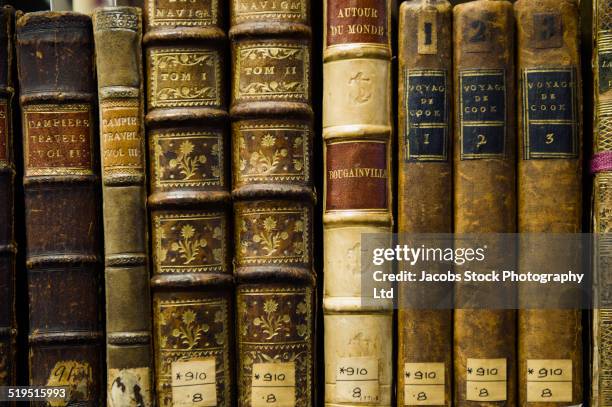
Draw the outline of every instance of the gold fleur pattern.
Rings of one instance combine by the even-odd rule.
[[[163,188],[182,188],[220,186],[225,186],[224,171],[224,159],[223,134],[210,132],[188,132],[184,133],[153,134],[151,157],[154,157],[154,164],[152,169],[155,186]]]
[[[236,252],[236,261],[238,266],[252,264],[309,263],[311,254],[310,230],[311,208],[308,204],[297,202],[269,201],[258,201],[253,203],[249,202],[241,202],[236,204],[235,230],[237,247]]]
[[[213,50],[205,51],[198,49],[153,49],[149,51],[147,61],[151,74],[148,86],[147,94],[151,96],[149,102],[149,108],[194,106],[221,106],[221,70],[218,52]]]
[[[153,241],[155,242],[154,261],[157,273],[192,272],[226,272],[226,263],[227,250],[226,239],[227,235],[226,226],[226,218],[224,213],[177,214],[171,213],[153,213]]]
[[[236,123],[234,127],[234,160],[235,176],[237,185],[248,183],[267,182],[275,183],[280,182],[294,183],[299,182],[309,182],[311,178],[311,171],[310,156],[312,147],[310,144],[312,136],[308,125],[288,123],[259,124],[255,123]]]
[[[162,407],[172,407],[172,387],[171,368],[173,362],[216,357],[216,378],[218,406],[229,406],[230,394],[230,361],[227,344],[229,343],[228,328],[230,326],[228,297],[184,298],[161,298],[157,295],[154,300],[156,364],[158,405]]]
[[[236,59],[234,70],[234,99],[239,100],[287,100],[308,102],[310,98],[309,79],[310,60],[309,47],[305,44],[295,44],[271,42],[251,43],[240,43],[235,50]]]
[[[240,356],[239,375],[241,393],[239,397],[244,401],[242,405],[250,405],[252,372],[253,363],[295,362],[296,368],[296,407],[311,406],[311,387],[313,371],[313,362],[311,358],[313,348],[312,315],[313,293],[312,288],[280,285],[263,288],[254,286],[244,285],[238,287],[237,300],[238,344]]]

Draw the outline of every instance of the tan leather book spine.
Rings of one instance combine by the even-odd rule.
[[[234,337],[230,199],[228,119],[226,87],[226,53],[227,41],[223,3],[213,0],[192,1],[152,0],[146,2],[144,46],[147,86],[146,124],[149,148],[149,211],[153,274],[151,282],[153,305],[154,341],[157,406],[200,405],[232,406],[234,394],[234,370],[233,345]]]
[[[145,156],[143,68],[141,48],[142,36],[142,14],[140,9],[124,7],[97,8],[92,15],[93,22],[96,57],[100,119],[100,143],[105,247],[107,394],[108,406],[151,406],[153,402],[153,381],[151,327],[147,236]]]
[[[235,221],[235,264],[237,315],[238,407],[290,406],[311,407],[316,403],[315,363],[315,320],[317,311],[313,257],[314,222],[313,209],[315,199],[312,169],[313,150],[312,67],[312,57],[310,0],[293,0],[289,8],[278,7],[280,3],[251,0],[232,0],[231,4],[232,90],[231,109],[233,150],[232,155],[233,192]]]
[[[520,233],[580,233],[582,220],[582,169],[581,90],[579,40],[579,14],[577,0],[520,0],[514,5],[518,29],[518,73],[521,81],[519,104],[518,220]],[[582,403],[582,394],[583,360],[581,334],[581,310],[526,309],[519,312],[519,405],[542,407]],[[565,382],[549,383],[534,380],[531,373],[535,366],[547,368],[563,369]],[[552,87],[548,83],[559,83],[561,87]],[[563,109],[552,109],[563,105]]]
[[[514,47],[514,19],[511,2],[502,0],[478,0],[455,6],[454,11],[454,78],[455,100],[454,155],[454,227],[457,234],[512,233],[516,231],[516,197],[515,178],[516,150]],[[471,309],[457,308],[454,315],[455,406],[516,406],[516,312],[511,310]],[[455,286],[456,301],[461,308],[465,292],[469,298],[470,290],[461,283]],[[481,367],[497,374],[487,375],[485,383],[475,374]]]
[[[0,386],[16,385],[16,375],[17,329],[15,295],[15,273],[17,245],[15,239],[15,183],[16,171],[13,136],[14,98],[15,94],[14,81],[13,49],[14,29],[14,10],[10,7],[2,7],[0,11],[0,194],[3,198],[0,202],[0,255],[0,298],[4,299],[0,311]]]
[[[17,39],[16,44],[23,132],[26,251],[26,264],[28,275],[29,313],[29,384],[33,386],[67,386],[70,396],[66,399],[75,404],[100,407],[105,403],[103,359],[103,331],[101,321],[101,255],[99,214],[100,210],[97,115],[92,24],[88,16],[71,12],[37,12],[23,15],[17,19],[16,28]],[[47,405],[47,402],[32,402],[31,405]]]
[[[593,312],[593,337],[591,406],[612,407],[612,341],[608,338],[612,338],[612,282],[609,278],[612,250],[611,242],[608,235],[612,230],[610,211],[612,207],[612,168],[606,164],[612,154],[612,75],[612,5],[609,1],[597,0],[593,2],[593,28],[594,50],[593,54],[594,84],[594,124],[593,155],[591,169],[594,174],[593,193],[593,233],[598,234],[595,262],[596,270],[594,277],[595,308]]]
[[[398,77],[399,146],[398,213],[398,233],[451,233],[453,229],[451,124],[452,120],[452,6],[447,0],[418,0],[403,2],[400,7],[398,35],[399,68]],[[452,310],[422,309],[429,301],[435,305],[450,292],[439,285],[433,293],[431,285],[425,290],[412,284],[399,284],[397,392],[397,406],[439,405],[450,406],[452,402]]]
[[[391,3],[387,0],[329,0],[324,2],[323,103],[324,181],[323,215],[324,239],[324,306],[325,406],[360,405],[391,406],[393,391],[393,362],[392,357],[393,314],[391,308],[383,303],[363,306],[361,287],[361,238],[363,233],[391,233],[393,224],[392,207],[391,147],[393,128],[391,114]],[[357,382],[350,371],[363,372]]]

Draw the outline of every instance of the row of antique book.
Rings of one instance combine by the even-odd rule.
[[[311,75],[319,56],[312,55],[311,5],[308,0],[275,1],[233,0],[226,11],[222,1],[150,0],[144,8],[99,8],[89,17],[81,14],[46,12],[17,15],[9,8],[2,9],[0,65],[0,298],[9,299],[0,305],[0,384],[15,384],[15,228],[25,228],[29,305],[29,384],[69,386],[73,399],[112,406],[312,406],[322,391],[326,405],[558,405],[580,404],[590,397],[594,406],[612,405],[612,311],[594,311],[593,359],[583,358],[582,310],[399,310],[397,314],[397,352],[393,353],[394,312],[386,306],[364,306],[361,300],[361,238],[364,233],[390,233],[393,229],[393,119],[391,1],[379,0],[326,0],[323,25],[323,84],[312,84]],[[477,0],[453,7],[445,0],[413,0],[402,3],[399,15],[397,231],[416,233],[579,233],[582,229],[582,105],[578,5],[573,0]],[[612,202],[612,161],[607,98],[611,98],[612,3],[594,0],[596,105],[594,218],[595,232],[608,232]],[[324,385],[318,390],[315,324],[317,309],[313,246],[315,192],[313,86],[323,86],[323,245]],[[25,225],[13,225],[15,181],[22,183],[25,196]],[[583,385],[584,372],[592,368],[592,392]],[[23,163],[13,155],[15,144],[23,145]],[[12,128],[22,128],[22,143],[16,143]],[[12,76],[14,46],[18,78]],[[14,176],[22,163],[23,180]],[[432,300],[447,293],[431,291]],[[99,320],[105,307],[106,324]]]

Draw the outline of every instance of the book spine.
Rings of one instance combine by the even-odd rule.
[[[612,284],[604,277],[609,271],[608,266],[611,253],[611,242],[604,236],[597,238],[598,245],[596,249],[594,284],[596,288],[595,308],[593,312],[592,397],[592,406],[612,407],[612,369],[609,364],[612,359],[612,344],[608,338],[612,337]],[[593,4],[593,27],[594,49],[593,57],[594,81],[594,112],[593,168],[599,159],[603,159],[612,152],[612,131],[609,127],[612,123],[612,62],[610,58],[612,50],[612,3],[600,0],[596,0]],[[612,225],[609,213],[612,206],[612,168],[605,166],[594,168],[593,201],[593,233],[603,235],[612,232]]]
[[[316,309],[313,261],[313,208],[315,199],[312,170],[313,132],[310,0],[293,1],[289,9],[281,8],[271,1],[261,8],[262,2],[235,0],[231,2],[232,90],[233,190],[235,221],[235,276],[238,282],[236,296],[237,308],[238,406],[262,407],[274,404],[306,407],[315,405],[315,323]]]
[[[29,351],[30,385],[45,386],[68,386],[72,399],[91,405],[103,405],[104,396],[102,390],[103,376],[101,313],[99,306],[101,289],[100,272],[101,249],[99,242],[99,184],[96,121],[97,102],[94,77],[92,24],[89,17],[76,13],[39,12],[22,15],[17,21],[17,54],[23,129],[24,161],[24,180],[27,248],[26,259],[30,308],[29,319]]]
[[[495,233],[514,233],[516,229],[516,198],[515,177],[516,151],[514,45],[514,19],[511,2],[506,1],[478,0],[455,6],[454,11],[454,78],[455,100],[454,155],[454,226],[456,234]],[[454,341],[455,406],[495,406],[516,405],[516,314],[513,310],[470,309],[468,301],[472,287],[457,282],[455,290]],[[482,383],[476,374],[482,368],[490,372]],[[493,258],[501,254],[487,253]]]
[[[514,6],[518,29],[518,73],[521,82],[519,104],[518,222],[520,233],[580,233],[582,222],[582,187],[581,70],[579,48],[579,14],[577,0],[550,1],[519,0]],[[524,309],[519,311],[519,405],[544,407],[566,403],[577,404],[583,401],[582,376],[582,336],[581,312],[580,308],[559,310],[551,309]],[[536,367],[563,370],[563,381],[549,383],[535,380],[530,373]],[[542,256],[523,259],[527,266],[541,260]],[[564,253],[555,253],[555,259],[561,266],[565,257]],[[525,297],[528,286],[519,293]]]
[[[324,3],[323,90],[324,188],[323,210],[324,246],[324,290],[325,406],[350,405],[356,403],[371,405],[391,406],[393,390],[393,366],[392,353],[393,313],[391,307],[384,302],[362,304],[361,257],[361,235],[368,233],[388,234],[392,232],[392,168],[391,145],[393,128],[391,116],[391,2],[386,0],[329,0]],[[347,373],[349,367],[365,373],[356,381]]]
[[[0,298],[4,299],[0,308],[0,386],[16,385],[16,343],[17,329],[15,309],[15,274],[17,246],[15,239],[14,211],[15,183],[16,170],[15,166],[13,142],[13,107],[15,90],[13,84],[13,50],[14,10],[9,7],[2,7],[0,11],[0,194],[3,198],[0,202],[0,254]]]
[[[452,96],[452,8],[447,0],[420,0],[401,3],[398,33],[399,68],[398,95],[399,128],[398,147],[398,233],[451,233],[453,228],[452,205],[452,146],[450,140],[452,113],[450,101]],[[412,284],[399,286],[397,392],[397,406],[433,405],[448,406],[452,405],[452,311],[448,309],[423,309],[424,304],[439,304],[452,288],[441,285],[422,287]],[[424,380],[415,373],[422,371],[434,372],[436,379]]]
[[[149,198],[153,275],[151,282],[152,287],[157,406],[190,405],[232,406],[234,390],[233,326],[233,279],[231,270],[230,219],[230,199],[227,154],[229,144],[225,70],[227,37],[222,28],[225,21],[222,4],[216,1],[181,2],[162,0],[146,2],[144,44],[147,74],[147,111],[145,119],[147,126],[149,149]]]
[[[124,7],[108,7],[94,10],[93,17],[100,117],[100,143],[105,249],[107,381],[107,395],[109,406],[131,405],[128,400],[136,400],[143,406],[151,406],[153,401],[152,387],[151,383],[153,378],[152,363],[150,304],[147,250],[147,235],[144,120],[142,56],[141,52],[142,30],[142,17],[140,9]]]

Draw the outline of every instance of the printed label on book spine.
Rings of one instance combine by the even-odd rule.
[[[443,70],[407,70],[405,87],[406,91],[406,128],[405,153],[407,161],[446,161],[448,157],[448,123],[447,72]]]
[[[523,77],[524,159],[563,158],[578,158],[578,128],[576,115],[577,107],[576,77],[574,68],[566,68],[552,69],[524,69]]]
[[[572,359],[562,360],[527,360],[527,402],[571,402],[573,397],[572,390]]]
[[[602,50],[600,47],[598,50],[598,73],[599,93],[605,93],[612,89],[612,47],[609,49]],[[612,44],[612,37],[610,40]]]
[[[346,357],[344,358],[339,358],[336,369],[336,387],[335,394],[337,402],[348,403],[376,403],[380,401],[379,366],[379,362],[377,358],[369,357]]]
[[[172,382],[172,405],[177,406],[208,407],[217,405],[216,384],[216,362],[214,357],[210,358],[173,362],[171,366]]]
[[[548,12],[544,13],[537,13],[533,15],[533,19],[534,35],[531,42],[533,47],[542,49],[551,48],[560,48],[563,44],[563,30],[562,17],[559,12]]]
[[[199,49],[184,49],[151,49],[148,59],[150,73],[148,95],[150,95],[149,104],[150,108],[193,106],[221,106],[221,71],[218,51],[203,51]]]
[[[466,399],[469,401],[503,401],[507,400],[507,363],[506,359],[475,359],[467,358],[467,366]]]
[[[472,53],[482,53],[489,52],[493,49],[494,37],[492,27],[494,26],[491,20],[494,16],[494,14],[484,11],[479,11],[467,13],[463,16],[463,20],[461,24],[463,37],[462,48],[465,52]]]
[[[382,141],[364,141],[356,142],[345,142],[327,144],[326,175],[326,210],[371,209],[388,209],[388,180],[387,143]]]
[[[9,151],[10,147],[9,139],[8,139],[10,128],[9,129],[8,112],[8,106],[6,100],[0,100],[0,164],[8,164],[10,157]]]
[[[460,71],[460,114],[461,136],[461,159],[501,158],[505,157],[506,125],[506,75],[503,69],[472,69]]]
[[[205,26],[212,25],[217,23],[217,11],[218,9],[217,0],[189,0],[188,2],[184,0],[180,1],[174,0],[144,0],[149,2],[149,7],[145,7],[148,11],[148,24],[152,26]]]
[[[249,43],[238,45],[236,51],[234,86],[234,97],[238,100],[277,100],[281,99],[295,101],[308,101],[310,92],[309,87],[310,54],[308,46],[304,44],[297,44],[274,42],[264,42],[260,43]]]
[[[141,135],[140,120],[140,111],[138,101],[111,101],[109,102],[102,102],[101,107],[102,132],[101,136],[102,150],[102,161],[104,170],[121,169],[125,169],[140,173],[143,171],[143,148]]]
[[[369,43],[386,45],[388,42],[387,1],[368,0],[346,1],[348,0],[335,1],[327,0],[327,46],[350,43]]]
[[[55,363],[49,375],[46,386],[64,386],[68,387],[71,396],[67,400],[49,401],[50,407],[64,407],[70,404],[68,400],[91,401],[91,396],[90,392],[94,385],[93,380],[92,367],[85,361],[63,360]]]
[[[420,12],[418,16],[418,32],[417,36],[418,46],[418,54],[437,54],[437,46],[438,40],[437,35],[438,31],[437,26],[437,16],[438,14],[437,9],[427,9]]]
[[[147,407],[151,406],[151,400],[149,399],[150,389],[150,369],[146,367],[141,368],[121,369],[116,369],[112,368],[108,370],[108,407],[135,407],[140,406]]]
[[[302,21],[306,22],[308,18],[308,2],[305,0],[294,0],[282,1],[274,0],[270,1],[248,0],[234,0],[235,19],[239,22],[249,21],[268,20],[273,19],[287,21]]]
[[[405,363],[404,368],[404,406],[434,405],[445,405],[445,368],[444,363]]]
[[[263,407],[267,406],[282,407],[291,407],[295,406],[296,400],[295,377],[295,362],[286,362],[282,363],[254,363],[252,370],[252,388],[251,403],[252,407]]]
[[[92,173],[92,142],[91,109],[89,104],[59,105],[33,105],[24,107],[25,147],[25,168],[26,176],[39,175],[75,175]]]

